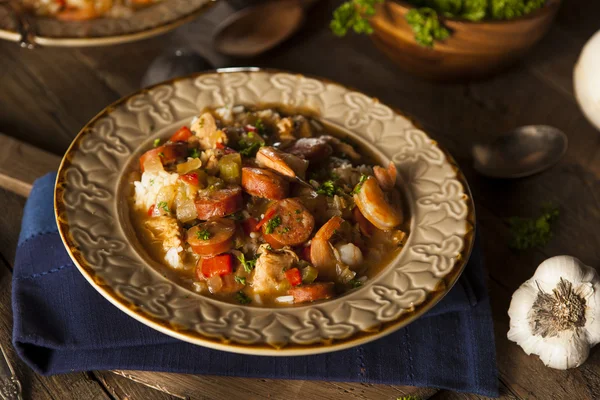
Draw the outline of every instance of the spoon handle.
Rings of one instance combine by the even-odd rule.
[[[8,6],[12,12],[17,24],[17,29],[21,37],[19,43],[21,47],[29,49],[36,47],[35,40],[35,26],[30,15],[20,3],[19,0],[8,0],[3,2],[4,4],[8,3]]]

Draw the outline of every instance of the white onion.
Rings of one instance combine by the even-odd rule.
[[[147,157],[143,164],[144,170],[144,172],[157,172],[164,171],[164,168],[162,163],[159,157]]]
[[[574,87],[577,100],[582,110],[587,118],[596,128],[600,130],[600,30],[588,40],[584,47],[574,70]]]
[[[207,284],[210,292],[214,294],[220,291],[223,285],[223,282],[220,276],[216,275],[207,279]]]
[[[202,163],[200,159],[198,158],[193,158],[188,161],[177,165],[177,172],[181,175],[186,174],[201,167]]]
[[[176,215],[178,220],[185,222],[191,221],[197,218],[197,210],[194,201],[190,199],[187,199],[178,204],[176,211]]]

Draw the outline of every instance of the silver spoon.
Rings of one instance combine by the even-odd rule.
[[[568,140],[566,135],[558,129],[550,126],[540,125],[530,125],[517,128],[498,137],[489,143],[475,145],[472,150],[474,161],[474,168],[480,173],[487,176],[497,178],[520,178],[538,173],[554,165],[566,152],[568,145]]]
[[[239,10],[227,18],[217,26],[213,39],[213,44],[216,50],[226,55],[240,57],[252,57],[269,50],[287,39],[300,28],[305,19],[306,9],[317,0],[276,0],[262,3]]]

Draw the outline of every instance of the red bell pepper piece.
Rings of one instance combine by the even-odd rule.
[[[302,279],[301,274],[298,268],[293,268],[286,271],[285,272],[286,279],[287,279],[292,286],[296,286],[302,283]]]
[[[202,259],[201,270],[203,275],[207,277],[211,277],[216,275],[221,276],[230,274],[233,271],[231,254],[223,254],[217,256],[211,257],[207,257]]]
[[[276,211],[275,207],[271,207],[273,208],[268,209],[264,215],[263,219],[257,224],[255,230],[257,231],[267,222],[272,218]]]
[[[192,131],[188,128],[189,127],[183,126],[176,133],[171,136],[170,141],[173,142],[184,142],[188,140],[189,138],[193,136],[193,135]]]
[[[150,206],[147,212],[148,216],[152,216],[154,212],[155,206],[155,204],[154,204]]]
[[[198,174],[196,173],[188,173],[183,175],[182,176],[181,174],[179,178],[184,182],[191,185],[195,186],[199,186],[199,181]]]

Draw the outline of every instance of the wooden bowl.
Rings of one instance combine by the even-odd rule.
[[[475,79],[489,76],[511,65],[520,58],[547,33],[559,7],[561,0],[549,0],[544,7],[526,16],[506,21],[496,21],[474,22],[453,18],[443,18],[443,22],[451,31],[451,36],[443,42],[435,42],[433,48],[426,48],[416,42],[411,28],[406,21],[405,16],[414,7],[400,1],[387,1],[379,7],[376,14],[371,20],[374,31],[371,37],[375,45],[399,66],[403,70],[427,79],[446,81]]]

